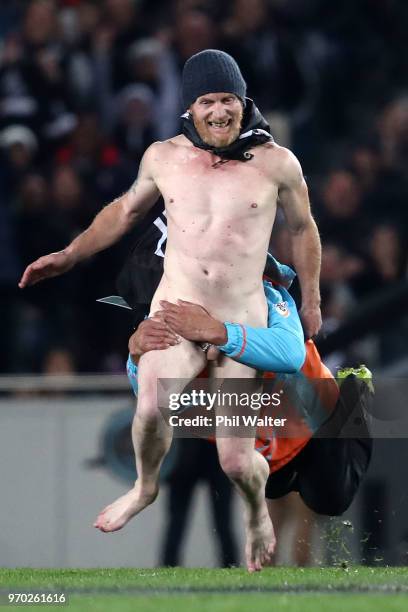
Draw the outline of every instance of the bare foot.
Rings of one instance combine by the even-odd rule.
[[[116,500],[101,511],[93,525],[95,527],[99,529],[103,532],[113,532],[119,530],[132,518],[155,500],[158,493],[158,488],[152,489],[148,491],[140,489],[139,481],[136,481],[134,488],[127,493]]]
[[[259,571],[266,565],[270,565],[271,563],[276,544],[276,539],[271,519],[268,510],[264,495],[265,487],[269,474],[269,467],[264,457],[257,453],[254,458],[257,462],[257,474],[260,479],[260,485],[258,503],[255,508],[247,507],[245,512],[246,534],[246,543],[245,550],[247,567],[249,572]]]
[[[245,551],[247,567],[249,572],[259,571],[266,565],[271,563],[276,544],[276,539],[272,523],[265,504],[265,509],[263,509],[260,517],[254,524],[254,521],[247,521],[246,528],[246,544]]]

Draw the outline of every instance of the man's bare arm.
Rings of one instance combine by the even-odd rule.
[[[148,318],[141,322],[136,330],[129,339],[128,348],[134,364],[137,364],[141,356],[148,351],[157,350],[164,350],[179,343],[181,340],[176,333],[171,330],[167,323],[158,318]]]
[[[162,310],[156,312],[154,319],[148,319],[141,324],[129,343],[129,347],[133,362],[137,363],[138,358],[146,351],[164,349],[175,342],[175,338],[180,336],[193,342],[210,343],[210,347],[202,347],[206,352],[208,360],[218,359],[220,351],[227,356],[254,369],[288,373],[298,371],[302,366],[305,359],[304,337],[294,304],[290,316],[291,323],[286,330],[279,321],[277,325],[270,320],[270,328],[254,328],[228,322],[224,323],[211,316],[209,312],[200,305],[181,300],[174,304],[163,299],[160,303]],[[269,309],[273,309],[276,299],[266,290],[266,295]],[[286,350],[289,344],[291,350]],[[155,324],[156,318],[160,323]]]
[[[153,177],[152,168],[156,149],[160,144],[156,143],[147,149],[140,165],[138,177],[130,190],[105,207],[98,213],[90,226],[61,251],[41,257],[27,267],[19,283],[20,288],[35,284],[44,279],[59,275],[69,270],[78,262],[114,244],[124,235],[144,216],[157,200],[160,194]]]
[[[147,149],[141,162],[137,179],[126,193],[102,209],[88,229],[78,236],[65,250],[79,261],[107,248],[115,243],[133,227],[137,222],[141,220],[158,199],[160,194],[152,175],[152,159],[154,155],[154,148],[161,145],[156,144]]]
[[[283,209],[289,230],[291,234],[292,260],[299,279],[302,297],[302,306],[300,312],[308,337],[317,334],[321,326],[320,299],[319,283],[321,260],[321,243],[317,227],[311,213],[307,186],[305,182],[300,164],[294,155],[287,150],[282,149],[280,154],[282,158],[282,179],[279,188],[279,203]]]
[[[178,300],[177,304],[172,303],[165,300],[161,300],[160,305],[163,310],[158,313],[174,332],[191,341],[200,342],[205,342],[216,345],[222,345],[226,343],[228,339],[227,332],[224,323],[211,316],[209,312],[203,307],[197,304],[182,300]]]

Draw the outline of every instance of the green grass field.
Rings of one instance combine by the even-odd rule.
[[[250,576],[244,569],[221,570],[199,569],[106,569],[84,570],[78,569],[48,570],[24,569],[0,570],[0,587],[2,607],[6,611],[18,607],[6,605],[8,593],[63,592],[68,595],[68,605],[35,605],[36,609],[80,611],[123,612],[131,611],[150,612],[261,612],[269,610],[288,612],[341,612],[348,611],[371,612],[375,610],[383,612],[406,612],[408,608],[408,568],[383,568],[351,567],[346,569],[338,568],[270,568]]]

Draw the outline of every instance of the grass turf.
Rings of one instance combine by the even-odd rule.
[[[402,612],[408,609],[408,568],[385,568],[351,567],[347,569],[335,568],[269,568],[260,573],[249,575],[244,569],[222,570],[198,569],[106,569],[84,570],[77,569],[43,570],[25,568],[0,571],[0,588],[4,604],[7,592],[23,592],[57,591],[67,593],[69,597],[68,612],[98,611],[179,612],[247,612],[256,607],[257,612],[275,609],[286,612],[343,612],[346,606],[348,612],[355,610],[361,612],[376,610],[387,612]],[[37,605],[40,609],[61,610],[65,606]],[[2,609],[9,610],[13,607],[5,605]]]

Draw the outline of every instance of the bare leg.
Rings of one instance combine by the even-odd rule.
[[[277,565],[279,562],[282,546],[282,538],[290,515],[290,504],[287,503],[287,496],[277,499],[266,499],[267,508],[277,536],[277,545],[275,549],[271,565]]]
[[[234,438],[217,438],[217,444],[221,464],[225,472],[235,486],[244,502],[244,514],[246,537],[245,557],[248,570],[252,572],[261,570],[263,566],[269,565],[276,545],[276,541],[272,523],[268,511],[265,500],[265,487],[269,472],[269,468],[265,458],[253,449],[254,444],[252,439]]]
[[[250,572],[259,571],[265,565],[269,564],[273,554],[276,542],[273,526],[269,515],[265,499],[265,487],[269,474],[269,467],[265,458],[254,449],[255,430],[247,432],[252,437],[244,438],[232,436],[223,437],[221,432],[217,431],[217,446],[221,466],[238,491],[244,502],[244,515],[246,534],[246,544],[245,551],[247,568]],[[250,379],[255,377],[255,371],[230,360],[225,360],[222,366],[215,368],[216,377],[233,378],[246,378]],[[252,390],[256,391],[256,382],[254,381]],[[231,415],[235,411],[232,407]],[[227,391],[232,391],[231,386]]]
[[[160,378],[173,378],[171,392],[180,393],[188,381],[196,377],[205,365],[205,355],[191,343],[184,340],[180,345],[174,346],[164,351],[154,351],[144,354],[139,363],[139,393],[136,413],[132,428],[132,436],[135,453],[138,478],[133,488],[102,511],[95,521],[94,526],[104,532],[111,532],[119,530],[133,517],[154,501],[158,493],[158,481],[160,468],[164,458],[170,447],[172,439],[172,429],[166,425],[158,407],[157,382]]]
[[[305,504],[297,492],[292,492],[282,498],[278,499],[268,499],[267,502],[269,513],[279,536],[285,527],[290,526],[294,526],[293,541],[291,549],[291,563],[297,566],[307,566],[311,564],[311,544],[316,523],[316,515]],[[278,557],[279,551],[276,552]]]

